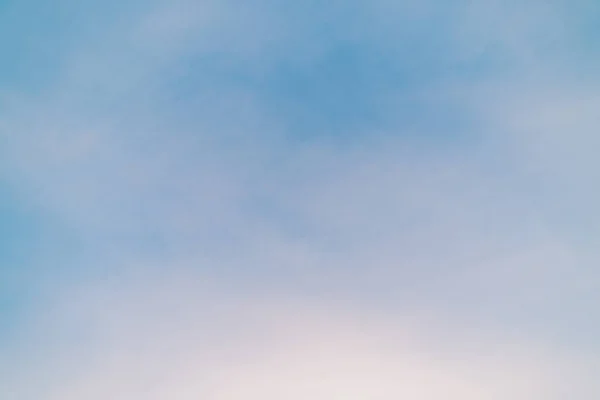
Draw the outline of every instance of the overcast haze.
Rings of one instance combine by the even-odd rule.
[[[0,3],[0,369],[0,397],[4,400],[440,400],[592,400],[600,397],[600,249],[600,159],[600,73],[600,3],[589,1],[348,0],[344,1],[236,0],[7,0]]]

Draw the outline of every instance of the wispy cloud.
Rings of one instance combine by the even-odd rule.
[[[599,394],[591,375],[598,353],[597,322],[592,318],[600,279],[593,267],[598,259],[595,240],[594,138],[596,94],[587,67],[594,57],[579,52],[583,2],[425,2],[353,1],[323,5],[269,1],[180,2],[129,3],[122,13],[102,9],[103,28],[68,27],[83,36],[57,55],[53,77],[33,90],[17,85],[1,93],[2,178],[40,216],[39,225],[58,234],[45,237],[47,250],[22,267],[21,285],[31,288],[13,299],[30,298],[10,338],[0,339],[0,348],[7,350],[0,387],[11,399],[149,398],[234,400],[244,398],[341,398],[560,399]],[[78,12],[76,20],[94,19]]]

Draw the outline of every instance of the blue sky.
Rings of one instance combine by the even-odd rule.
[[[598,191],[597,127],[600,123],[597,34],[599,6],[591,1],[348,0],[327,2],[270,0],[10,1],[0,2],[0,184],[0,395],[8,400],[103,399],[237,400],[364,399],[596,399],[600,389],[594,374],[600,365],[600,319],[594,317],[600,299]]]

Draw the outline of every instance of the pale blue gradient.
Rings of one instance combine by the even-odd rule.
[[[296,2],[279,0],[27,1],[0,2],[0,256],[0,349],[11,349],[8,361],[0,360],[0,371],[11,370],[10,378],[0,378],[0,391],[10,391],[7,400],[85,398],[109,374],[103,357],[126,358],[146,331],[165,349],[140,353],[160,361],[173,341],[201,332],[208,347],[225,337],[241,349],[261,335],[245,317],[246,309],[293,326],[286,309],[320,319],[321,312],[333,314],[332,336],[342,335],[344,323],[365,314],[385,315],[385,324],[424,328],[441,348],[465,349],[465,371],[489,370],[492,377],[464,374],[488,383],[482,395],[519,400],[594,398],[600,388],[588,375],[600,358],[600,318],[595,317],[600,302],[598,172],[599,86],[597,36],[598,5],[585,1],[368,1]],[[475,356],[477,345],[467,343],[472,336],[493,355],[508,346],[507,371],[517,370],[523,357],[535,365],[521,379],[565,385],[544,394],[537,388],[504,392],[491,382],[504,373]],[[546,364],[576,378],[553,379],[535,368]],[[107,382],[105,398],[123,395]],[[43,383],[33,389],[22,383],[44,376]],[[449,399],[473,400],[459,390]],[[434,381],[440,377],[425,367],[423,374]],[[430,360],[415,350],[415,364]],[[195,311],[209,330],[196,326]],[[140,388],[129,399],[145,398]],[[448,338],[434,330],[447,326]],[[248,326],[254,334],[236,336]],[[239,399],[217,395],[207,400]]]

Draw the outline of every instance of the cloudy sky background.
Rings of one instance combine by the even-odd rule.
[[[6,400],[165,400],[282,400],[495,399],[535,400],[598,399],[600,362],[600,249],[599,144],[600,109],[599,42],[600,4],[594,1],[349,0],[345,1],[223,0],[80,1],[8,0],[0,4],[0,236],[0,394]]]

